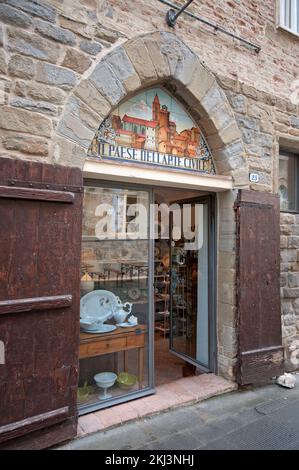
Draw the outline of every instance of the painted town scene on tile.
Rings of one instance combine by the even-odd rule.
[[[181,105],[165,91],[159,88],[153,88],[140,93],[118,106],[112,114],[106,118],[100,126],[93,140],[88,153],[88,157],[112,160],[116,159],[144,163],[150,165],[155,165],[184,170],[208,173],[215,173],[212,157],[202,133]]]

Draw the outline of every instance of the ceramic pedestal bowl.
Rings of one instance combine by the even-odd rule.
[[[103,389],[103,393],[98,397],[102,400],[104,400],[112,397],[112,395],[107,393],[107,389],[113,386],[117,378],[116,374],[112,372],[102,372],[104,373],[99,373],[94,376],[94,379],[98,387]]]

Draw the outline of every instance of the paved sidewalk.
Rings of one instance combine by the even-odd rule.
[[[217,397],[189,406],[166,412],[150,418],[132,422],[110,430],[99,432],[71,442],[59,448],[68,449],[89,450],[93,449],[116,450],[132,449],[165,450],[226,449],[239,450],[248,449],[295,449],[299,450],[299,375],[296,375],[297,383],[294,389],[289,390],[273,384],[260,388],[244,391],[231,393]]]
[[[237,385],[213,374],[202,374],[198,376],[192,376],[180,379],[164,385],[157,386],[155,394],[141,398],[81,416],[78,423],[78,437],[83,437],[89,434],[115,427],[137,419],[147,418],[152,415],[156,414],[185,405],[193,404],[215,396],[230,392],[236,389]]]

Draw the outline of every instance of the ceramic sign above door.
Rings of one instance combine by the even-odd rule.
[[[112,114],[106,118],[100,126],[91,144],[88,154],[89,158],[145,164],[160,167],[174,168],[187,171],[215,174],[212,157],[203,135],[200,130],[178,102],[161,88],[153,88],[142,92],[118,106]]]

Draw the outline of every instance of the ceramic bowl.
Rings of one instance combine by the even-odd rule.
[[[133,388],[137,381],[137,377],[135,375],[127,373],[128,372],[123,372],[117,375],[117,384],[121,389],[128,390],[132,388]]]
[[[115,373],[111,372],[102,372],[104,373],[99,373],[94,376],[94,379],[97,385],[98,386],[104,388],[108,388],[113,386],[117,378],[117,376]]]
[[[92,386],[87,384],[87,381],[85,381],[83,386],[77,388],[77,400],[79,404],[82,403],[83,403],[88,400],[90,395],[92,392],[93,388]]]
[[[81,294],[82,296],[85,295],[90,292],[94,290],[95,286],[95,285],[94,281],[87,281],[81,280],[81,284],[80,286],[81,290]]]

